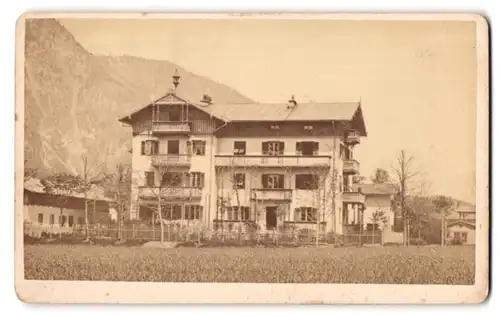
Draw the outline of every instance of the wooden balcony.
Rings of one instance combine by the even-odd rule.
[[[215,160],[215,166],[220,167],[250,167],[254,166],[261,167],[330,167],[331,156],[321,156],[317,155],[313,156],[298,156],[294,155],[286,156],[274,156],[252,155],[237,156],[229,155],[216,155]]]
[[[187,154],[156,154],[158,155],[153,155],[151,158],[153,167],[154,166],[189,166],[191,163],[191,155]]]
[[[152,126],[152,130],[153,134],[190,134],[191,132],[191,123],[187,121],[153,121]]]
[[[365,196],[363,193],[356,191],[344,191],[342,194],[342,199],[343,203],[352,204],[364,204],[365,202]]]
[[[157,187],[140,186],[139,189],[139,197],[144,200],[150,200],[155,202],[160,196],[162,200],[200,200],[202,196],[202,188],[187,187],[165,188],[160,189]]]
[[[360,140],[360,135],[358,131],[354,130],[350,130],[346,133],[345,142],[346,144],[355,145],[355,144],[359,144]]]
[[[353,159],[348,159],[350,160],[344,160],[343,165],[343,172],[346,174],[359,174],[359,162]]]
[[[261,201],[291,201],[292,199],[292,189],[274,189],[259,188],[257,189],[252,189],[252,194],[251,198],[252,200]]]

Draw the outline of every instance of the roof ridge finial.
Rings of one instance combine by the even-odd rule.
[[[174,92],[175,91],[180,82],[180,77],[182,76],[178,75],[178,70],[176,67],[173,75],[172,77],[173,79]]]

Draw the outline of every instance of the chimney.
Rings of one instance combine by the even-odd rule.
[[[206,104],[208,105],[212,103],[212,98],[207,94],[203,94],[202,97],[201,101],[200,99],[201,102]]]
[[[287,107],[289,109],[293,109],[297,104],[296,99],[295,101],[294,95],[292,95],[290,100],[287,102],[289,103]]]

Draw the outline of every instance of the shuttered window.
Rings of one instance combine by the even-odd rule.
[[[262,177],[262,188],[271,189],[284,189],[284,175],[282,174],[263,174]]]
[[[159,152],[159,141],[155,140],[147,140],[141,142],[141,155],[151,156],[152,155],[157,155]]]
[[[319,150],[319,144],[318,142],[308,141],[303,141],[301,142],[296,142],[296,151],[297,155],[303,155],[308,156],[317,155]]]

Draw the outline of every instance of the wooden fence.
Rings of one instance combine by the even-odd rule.
[[[314,230],[302,231],[286,231],[240,232],[217,230],[198,230],[195,228],[183,228],[165,225],[164,228],[164,241],[180,242],[187,241],[197,242],[198,241],[218,241],[222,243],[233,244],[252,244],[260,242],[269,242],[277,244],[316,244],[316,234]],[[324,244],[334,244],[350,246],[354,245],[375,244],[380,244],[382,239],[380,232],[375,232],[374,236],[372,232],[366,232],[362,234],[354,234],[338,235],[331,233],[320,233],[318,236],[318,242]],[[161,236],[161,230],[160,226],[130,224],[122,226],[121,231],[122,239],[133,240],[159,241]],[[91,225],[89,228],[89,236],[99,238],[118,238],[118,228],[114,226]],[[73,235],[84,236],[86,232],[85,226],[73,226]]]

